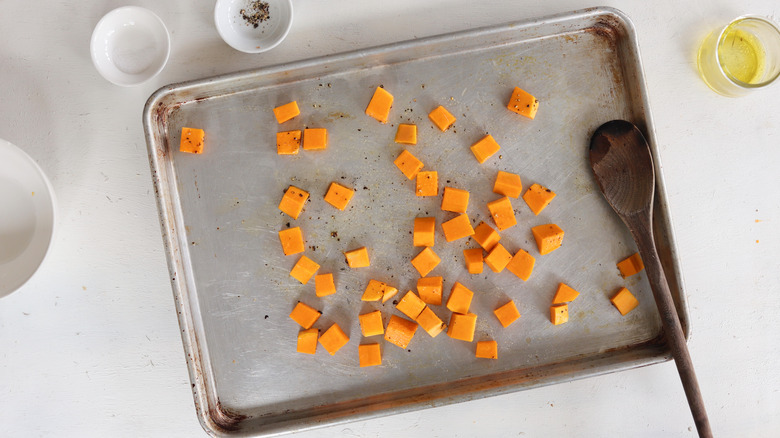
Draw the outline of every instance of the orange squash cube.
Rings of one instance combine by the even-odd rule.
[[[499,243],[494,246],[494,247],[487,255],[484,259],[485,264],[487,264],[490,269],[497,273],[502,272],[507,265],[512,259],[512,255]]]
[[[522,192],[522,184],[520,176],[516,174],[503,171],[498,171],[498,172],[493,189],[494,193],[513,198],[518,198]]]
[[[416,320],[419,315],[426,306],[426,305],[413,291],[408,291],[396,306],[396,309],[403,313],[407,316],[413,320]]]
[[[644,269],[643,261],[638,253],[635,253],[618,263],[617,266],[620,271],[624,279],[639,272]]]
[[[432,305],[441,305],[442,301],[443,283],[443,278],[439,276],[437,277],[424,277],[417,280],[417,292],[421,300],[426,303]]]
[[[449,242],[474,235],[474,230],[468,217],[467,214],[464,213],[446,222],[442,223],[442,230],[445,236],[445,239]]]
[[[481,164],[483,163],[501,149],[499,145],[492,136],[488,134],[480,140],[472,145],[471,150],[477,160]]]
[[[511,227],[517,224],[517,222],[512,204],[508,197],[505,196],[497,200],[488,203],[487,205],[493,219],[500,232]]]
[[[564,231],[555,224],[547,224],[541,225],[532,228],[532,233],[536,242],[539,252],[542,255],[548,254],[561,246],[564,235]]]
[[[390,111],[393,101],[393,95],[380,86],[376,88],[374,93],[365,111],[366,114],[382,123],[387,123]]]
[[[317,263],[308,258],[307,256],[303,255],[297,262],[292,269],[290,273],[291,276],[296,279],[303,284],[306,284],[314,274],[320,267]]]
[[[550,307],[551,318],[551,322],[555,325],[559,325],[568,322],[568,304],[555,304]]]
[[[523,196],[523,199],[535,215],[538,215],[552,200],[557,195],[549,189],[538,184],[532,184]]]
[[[497,342],[494,340],[488,340],[484,341],[478,341],[476,347],[475,356],[476,358],[497,359]]]
[[[277,155],[294,155],[299,153],[299,151],[301,140],[301,130],[292,130],[294,131],[277,132]]]
[[[322,297],[334,294],[336,291],[335,285],[332,273],[328,273],[322,274],[315,275],[315,293],[317,297]]]
[[[399,124],[397,130],[394,142],[401,144],[415,145],[417,142],[417,126],[414,124]]]
[[[625,315],[637,307],[639,303],[635,296],[626,288],[622,287],[610,300],[615,307],[617,308],[621,315]]]
[[[297,219],[309,197],[309,193],[303,190],[291,185],[287,190],[283,196],[278,207],[283,212],[294,219]]]
[[[380,344],[376,343],[368,344],[359,345],[358,349],[359,357],[359,363],[360,367],[365,367],[376,366],[381,365],[381,353]]]
[[[203,152],[205,133],[202,129],[183,127],[182,130],[180,142],[180,151],[188,153],[200,154]]]
[[[515,87],[507,105],[507,108],[511,111],[529,118],[530,119],[534,119],[538,109],[539,101],[534,96],[519,88],[520,87]]]
[[[435,240],[435,217],[419,217],[414,219],[413,238],[413,246],[417,247],[424,246],[430,247],[434,246]]]
[[[489,251],[500,241],[500,234],[484,222],[481,222],[474,230],[474,234],[471,236],[484,250]]]
[[[454,116],[442,106],[439,106],[433,110],[429,113],[429,117],[432,122],[443,132],[447,130],[456,120]]]
[[[328,141],[327,129],[323,128],[305,128],[303,135],[303,150],[323,150],[327,148],[327,139]]]
[[[298,302],[290,314],[289,317],[305,329],[309,329],[317,320],[321,316],[321,312],[301,302]]]
[[[384,302],[397,293],[397,289],[387,284],[371,278],[361,298],[362,301],[379,301],[380,299]]]
[[[357,249],[349,251],[344,252],[347,262],[350,268],[357,268],[366,267],[370,266],[370,261],[368,251],[366,247],[362,247]]]
[[[349,337],[344,332],[335,322],[331,327],[326,330],[319,338],[319,342],[331,356],[333,355],[349,341]]]
[[[300,111],[296,100],[288,103],[274,108],[273,111],[278,123],[283,123],[299,115]]]
[[[519,249],[515,254],[505,268],[524,281],[528,281],[533,271],[536,259],[523,249]]]
[[[450,295],[445,306],[452,312],[464,314],[468,313],[469,309],[474,293],[460,283],[456,281],[451,290]]]
[[[284,254],[286,255],[290,255],[304,252],[305,248],[302,231],[300,227],[294,227],[279,231],[278,233]]]
[[[463,251],[465,262],[467,270],[470,274],[479,274],[483,272],[483,261],[484,261],[482,248],[472,248],[470,249],[466,249]]]
[[[425,165],[411,153],[407,150],[404,150],[394,161],[394,163],[409,180],[415,179],[419,172]]]
[[[416,320],[420,327],[422,327],[431,337],[435,337],[443,331],[446,327],[442,320],[428,307],[426,306],[417,317]]]
[[[417,173],[416,184],[416,196],[438,196],[438,173],[435,171],[421,171]]]
[[[575,300],[578,296],[579,292],[567,285],[563,283],[559,283],[558,287],[555,294],[553,298],[552,304],[560,304],[570,302]]]
[[[367,337],[384,334],[384,329],[381,312],[376,310],[368,313],[359,315],[359,321],[361,328],[362,336]]]
[[[392,314],[386,328],[384,339],[389,342],[401,348],[406,348],[417,330],[418,325],[417,323]]]
[[[310,354],[315,354],[318,340],[319,333],[319,329],[315,328],[311,328],[309,329],[300,331],[297,338],[297,352],[301,353]]]
[[[344,211],[355,192],[348,188],[335,182],[332,182],[324,198],[326,202],[342,211]]]
[[[514,301],[510,300],[509,302],[501,306],[494,310],[495,315],[503,327],[505,328],[521,317],[519,312]]]
[[[439,264],[441,260],[435,252],[429,247],[425,247],[418,255],[411,260],[412,264],[422,277],[424,277],[434,269]]]
[[[445,187],[443,191],[441,210],[459,213],[466,213],[469,200],[469,191],[449,187]]]
[[[457,313],[452,313],[447,334],[452,338],[468,342],[472,342],[476,325],[477,315],[469,313],[465,314]]]

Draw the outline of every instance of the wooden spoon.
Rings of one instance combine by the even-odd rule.
[[[711,437],[712,433],[679,318],[655,246],[652,227],[652,211],[655,183],[653,160],[646,139],[634,124],[622,120],[614,120],[601,125],[592,136],[590,147],[590,162],[596,180],[607,201],[629,229],[638,247],[661,318],[663,328],[680,376],[697,429],[700,437]]]

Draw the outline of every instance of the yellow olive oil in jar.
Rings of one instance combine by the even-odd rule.
[[[747,84],[759,83],[764,73],[766,56],[763,48],[759,40],[752,34],[740,29],[726,29],[722,37],[721,42],[718,47],[718,57],[721,67],[726,74],[737,80]]]

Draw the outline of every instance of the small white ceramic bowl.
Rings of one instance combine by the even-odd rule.
[[[0,205],[2,209],[0,216],[0,299],[23,286],[34,274],[45,259],[53,239],[55,218],[55,202],[52,187],[37,163],[23,151],[9,142],[0,139]]]
[[[124,86],[138,85],[154,77],[164,68],[170,53],[170,38],[166,27],[160,18],[150,10],[133,5],[112,10],[99,21],[93,32],[90,47],[92,60],[99,73],[107,80],[117,85]]]
[[[259,23],[256,28],[252,23],[245,19],[243,15],[252,15],[254,0],[217,0],[215,11],[215,23],[218,33],[225,42],[235,49],[247,53],[259,53],[275,48],[287,35],[293,22],[293,8],[291,0],[261,0],[269,5],[268,19]]]

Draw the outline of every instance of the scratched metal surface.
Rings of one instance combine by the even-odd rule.
[[[604,122],[618,117],[636,122],[649,137],[657,159],[636,43],[630,21],[613,9],[595,9],[461,33],[166,87],[150,98],[144,117],[174,293],[198,411],[205,429],[215,435],[252,435],[296,430],[517,390],[667,360],[668,352],[659,338],[660,323],[644,273],[622,280],[614,263],[636,251],[630,236],[602,198],[588,168],[587,147],[592,131]],[[440,197],[420,198],[392,162],[404,146],[392,142],[398,122],[418,124],[418,144],[408,148],[439,176],[440,185],[471,190],[469,217],[492,224],[485,203],[499,197],[491,191],[497,169],[521,174],[524,188],[538,182],[559,194],[537,218],[521,200],[512,200],[520,224],[502,233],[502,242],[512,253],[523,247],[538,259],[533,276],[525,283],[508,272],[468,275],[463,266],[462,250],[476,245],[469,238],[447,244],[438,227],[434,249],[443,261],[430,275],[444,276],[446,293],[457,280],[476,292],[471,311],[479,316],[474,340],[495,339],[499,346],[499,360],[475,360],[474,344],[450,339],[445,333],[433,339],[420,329],[406,351],[375,337],[362,339],[357,316],[369,310],[382,309],[385,324],[394,311],[392,304],[363,303],[359,297],[371,277],[405,290],[413,289],[419,276],[408,261],[420,250],[412,246],[411,228],[414,216],[436,216],[438,225],[455,214],[440,211]],[[276,233],[289,225],[303,228],[308,255],[336,277],[337,295],[317,299],[313,282],[303,286],[288,275],[299,255],[284,257]],[[334,357],[320,347],[314,356],[295,353],[298,325],[287,316],[299,299],[323,312],[315,326],[323,330],[337,322],[351,339]],[[668,276],[686,327],[687,315],[665,201],[663,179],[659,171],[656,229]],[[275,151],[276,131],[320,127],[329,129],[329,150],[278,157]],[[570,322],[558,327],[549,322],[549,304],[560,280],[582,292],[570,306]],[[566,230],[562,248],[540,257],[529,229],[552,221]],[[530,91],[542,102],[533,122],[506,111],[505,105],[514,85]],[[389,124],[383,125],[363,114],[375,87],[381,84],[395,96]],[[275,208],[289,184],[308,190],[312,198],[297,221]],[[207,135],[204,155],[181,154],[177,148],[182,126],[205,128]],[[357,192],[344,213],[322,201],[331,181],[355,188]],[[468,148],[488,131],[502,147],[498,155],[479,166]],[[607,300],[621,286],[626,286],[639,298],[641,306],[623,318]],[[358,344],[379,341],[384,361],[380,367],[358,367]],[[441,103],[458,118],[445,134],[433,127],[426,114]],[[370,248],[371,268],[348,269],[341,252],[361,246]],[[491,311],[513,298],[523,317],[505,330]],[[271,108],[297,99],[302,115],[279,126]],[[443,305],[431,307],[446,322],[450,314]]]

